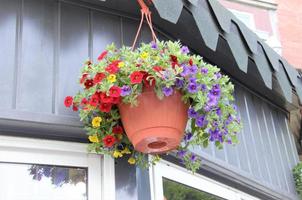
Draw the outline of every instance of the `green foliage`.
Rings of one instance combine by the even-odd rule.
[[[296,189],[296,190],[299,195],[300,199],[302,199],[302,164],[301,162],[297,164],[293,170],[293,176],[295,181]]]
[[[221,74],[220,69],[203,61],[199,55],[191,55],[188,48],[178,42],[166,41],[159,41],[149,44],[142,43],[140,47],[134,50],[129,47],[116,48],[114,44],[109,45],[99,57],[98,62],[94,64],[87,60],[81,71],[80,84],[84,89],[74,96],[72,105],[75,111],[79,109],[79,115],[91,142],[88,150],[98,153],[106,153],[118,158],[126,154],[130,155],[129,163],[145,167],[155,163],[160,159],[157,155],[150,160],[146,159],[146,155],[136,151],[123,131],[116,132],[122,128],[119,111],[117,105],[121,102],[135,106],[139,103],[137,99],[145,87],[152,87],[159,100],[171,95],[176,91],[180,91],[184,102],[190,106],[189,113],[189,131],[185,135],[184,140],[179,146],[177,155],[182,160],[186,167],[194,172],[201,166],[200,158],[187,151],[194,146],[208,147],[209,143],[213,142],[218,149],[222,148],[224,143],[237,144],[237,134],[242,127],[233,103],[234,99],[233,95],[234,87],[227,76]],[[71,106],[70,101],[65,101],[65,106]],[[194,117],[191,112],[195,112]],[[115,89],[115,93],[111,92]]]

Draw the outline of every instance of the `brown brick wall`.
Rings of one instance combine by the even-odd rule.
[[[289,62],[291,64],[298,68],[302,69],[302,0],[276,0],[278,4],[277,14],[278,20],[278,26],[282,48],[282,54]]]

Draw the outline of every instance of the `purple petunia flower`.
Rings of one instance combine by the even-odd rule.
[[[226,125],[229,125],[233,120],[232,114],[231,116],[230,114],[225,122]]]
[[[199,127],[203,127],[208,123],[204,115],[201,115],[203,116],[198,116],[200,117],[196,118],[196,125]]]
[[[182,77],[188,76],[190,74],[189,67],[187,65],[183,64],[181,66],[183,70],[180,74]]]
[[[208,99],[207,106],[212,107],[216,106],[218,104],[218,100],[216,96],[211,93],[208,94]]]
[[[192,153],[191,157],[190,158],[191,161],[194,162],[197,160],[197,159],[196,155]]]
[[[184,85],[184,80],[182,79],[177,78],[175,82],[175,86],[178,88],[182,88]]]
[[[220,79],[222,76],[220,72],[216,72],[215,75],[216,79]]]
[[[201,73],[203,74],[207,74],[208,73],[208,69],[204,67],[201,69]]]
[[[193,66],[188,67],[189,71],[190,72],[188,73],[193,75],[197,73],[198,69],[199,68],[195,65],[191,65]]]
[[[189,133],[186,133],[184,137],[184,141],[187,142],[190,140],[191,140],[191,139],[193,135],[191,132],[187,132]]]
[[[184,55],[185,54],[189,53],[189,48],[187,46],[183,46],[181,47],[181,51]]]
[[[213,130],[212,128],[209,132],[210,133],[210,137],[209,140],[212,141],[213,141],[217,140],[219,135],[219,131],[217,127],[216,129]]]
[[[121,96],[126,96],[130,95],[132,91],[130,86],[125,85],[121,87]]]
[[[239,108],[235,105],[233,105],[233,108],[236,112],[238,109]]]
[[[204,108],[205,113],[206,112],[209,112],[211,109],[212,108],[208,105],[207,104]]]
[[[201,89],[202,91],[206,91],[207,90],[207,86],[205,84],[201,84]]]
[[[189,118],[195,118],[199,115],[198,114],[194,109],[195,108],[189,108],[188,113]]]
[[[199,89],[197,84],[195,83],[189,83],[188,88],[188,92],[190,93],[194,93],[198,92],[198,88]]]
[[[227,142],[228,144],[232,144],[232,140],[230,139],[228,139]]]
[[[180,158],[183,158],[186,154],[187,152],[184,150],[180,150],[177,152],[177,156]]]
[[[162,90],[165,96],[169,96],[173,94],[173,88],[171,87],[163,87]]]
[[[214,84],[212,87],[211,92],[210,90],[211,95],[218,97],[220,97],[221,90],[220,89],[220,85],[218,84]]]
[[[153,49],[157,49],[158,47],[156,42],[152,41],[151,44],[151,48]]]
[[[222,114],[221,109],[219,108],[217,109],[216,110],[216,114],[219,116],[223,115]]]
[[[196,85],[197,81],[196,83],[196,78],[194,77],[190,77],[189,80],[190,83],[195,83]]]

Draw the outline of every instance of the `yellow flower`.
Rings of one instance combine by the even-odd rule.
[[[99,140],[97,135],[95,133],[94,135],[90,135],[88,138],[90,142],[95,143],[99,143]]]
[[[114,74],[110,74],[107,78],[108,81],[112,83],[116,82],[116,76]]]
[[[119,68],[121,68],[125,66],[125,63],[123,62],[119,62],[118,65]]]
[[[116,150],[113,152],[113,157],[116,158],[122,157],[123,155],[120,151]]]
[[[140,57],[143,59],[145,59],[149,56],[147,52],[142,52],[144,53],[141,53]]]
[[[131,154],[131,150],[130,152],[129,147],[128,149],[127,147],[120,152],[123,154]]]
[[[102,118],[100,117],[94,117],[92,121],[92,124],[93,128],[96,128],[100,127],[100,123],[102,122]]]
[[[135,158],[131,157],[128,159],[128,163],[133,165],[133,164],[137,163],[136,162]]]

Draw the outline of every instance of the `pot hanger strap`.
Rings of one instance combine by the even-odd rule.
[[[137,0],[141,8],[141,18],[140,22],[135,38],[132,46],[132,50],[133,50],[135,46],[139,35],[141,31],[142,26],[144,19],[145,18],[148,25],[150,29],[152,36],[152,40],[155,42],[157,39],[156,35],[153,29],[152,19],[150,10],[149,9],[145,3],[144,0]],[[152,2],[151,0],[150,2]]]

